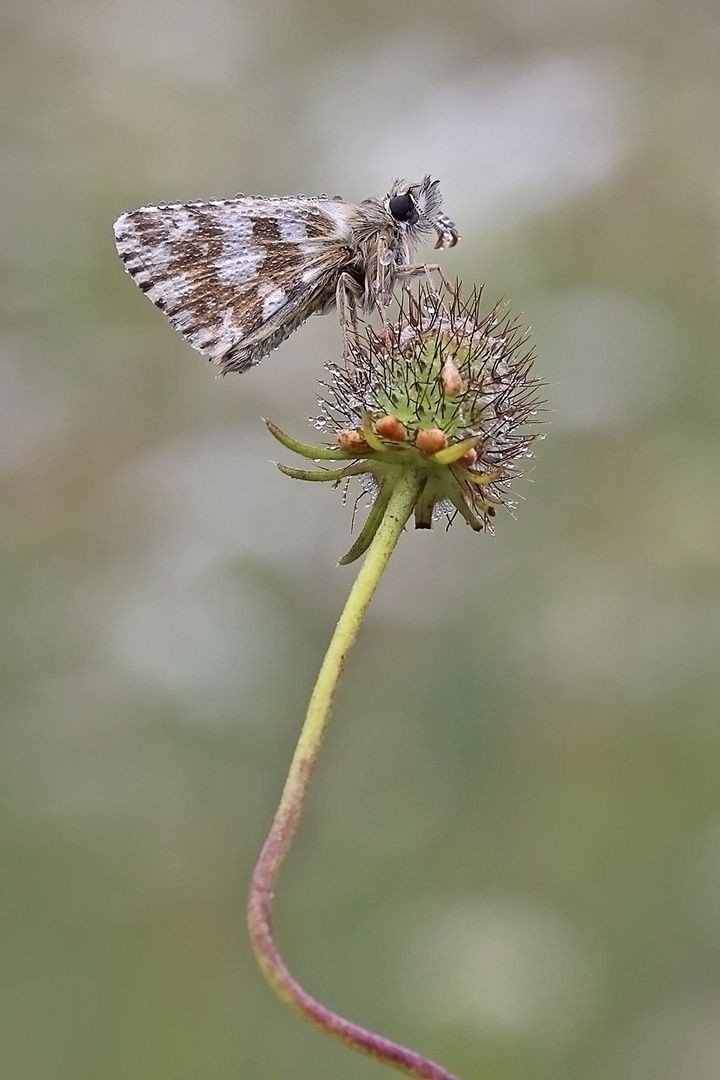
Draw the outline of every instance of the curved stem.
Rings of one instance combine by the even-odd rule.
[[[281,866],[293,839],[329,718],[334,697],[344,666],[376,587],[412,511],[420,489],[420,479],[409,471],[398,481],[336,627],[319,673],[276,814],[253,874],[248,905],[248,927],[255,956],[268,983],[282,1001],[326,1034],[367,1055],[394,1067],[407,1075],[428,1080],[458,1080],[443,1068],[422,1056],[339,1016],[314,999],[294,979],[283,962],[273,936],[272,919],[273,892]]]

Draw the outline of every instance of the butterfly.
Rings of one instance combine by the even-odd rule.
[[[219,366],[222,372],[247,370],[273,350],[311,315],[337,307],[343,327],[355,321],[356,312],[385,311],[397,283],[433,268],[412,262],[417,246],[435,231],[435,248],[453,248],[460,237],[455,225],[443,212],[439,182],[427,176],[419,184],[396,179],[387,194],[354,204],[337,197],[317,196],[268,197],[239,195],[231,199],[147,206],[122,214],[114,224],[116,247],[129,275],[191,345]]]

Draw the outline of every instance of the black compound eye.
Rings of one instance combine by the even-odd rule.
[[[397,221],[411,224],[415,224],[419,219],[419,215],[414,202],[409,193],[395,195],[389,201],[389,209],[391,214]]]

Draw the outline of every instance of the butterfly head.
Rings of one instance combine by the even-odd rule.
[[[425,233],[434,230],[437,235],[436,248],[454,247],[460,237],[455,224],[441,211],[442,197],[438,180],[432,180],[430,176],[425,176],[421,183],[409,183],[403,180],[395,181],[385,200],[385,207],[399,225],[405,228],[409,234],[418,239]]]

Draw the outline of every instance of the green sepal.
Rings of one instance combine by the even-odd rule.
[[[369,547],[381,522],[395,486],[396,478],[392,477],[384,481],[377,495],[362,529],[351,549],[339,560],[339,565],[347,565],[358,559]]]
[[[365,413],[363,417],[362,430],[363,437],[371,449],[377,451],[386,451],[387,445],[376,433],[372,425],[372,418],[369,413]]]
[[[463,469],[456,472],[460,479],[474,485],[487,486],[502,478],[502,470],[494,470],[493,472],[481,474],[467,469]]]
[[[483,523],[472,511],[465,500],[459,493],[452,491],[448,491],[446,495],[450,500],[466,522],[475,531],[482,531],[484,527]]]
[[[430,529],[432,525],[434,507],[437,500],[437,493],[436,486],[431,483],[426,483],[419,494],[415,507],[414,513],[415,529]]]
[[[475,449],[481,440],[481,436],[475,436],[452,444],[441,450],[435,452],[432,456],[434,461],[442,465],[450,465],[455,463],[471,449]]]
[[[366,465],[359,463],[357,465],[336,469],[307,470],[299,469],[276,462],[276,466],[283,474],[292,478],[316,482],[335,481],[340,481],[347,477],[367,472]]]
[[[316,447],[299,442],[286,434],[273,423],[265,418],[265,424],[272,435],[287,449],[311,460],[354,460],[359,455],[341,449]]]

